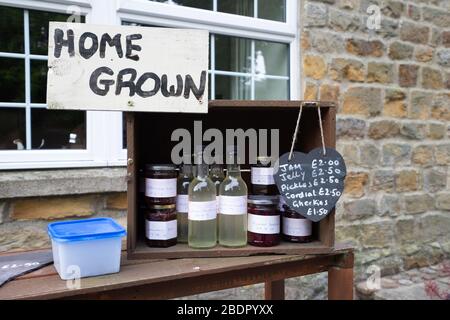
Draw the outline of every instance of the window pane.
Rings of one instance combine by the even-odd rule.
[[[0,58],[0,102],[25,102],[25,68],[25,60],[21,59]]]
[[[232,37],[220,35],[215,35],[216,70],[227,71],[231,71],[247,73],[251,73],[251,40],[243,38]]]
[[[258,0],[258,18],[278,21],[285,22],[286,20],[286,0]]]
[[[209,10],[213,10],[213,0],[150,0],[152,1],[170,4],[190,7]]]
[[[289,76],[289,45],[287,44],[271,42],[263,41],[255,41],[255,51],[256,55],[255,66],[255,73],[261,73],[270,75],[274,75]]]
[[[47,73],[47,61],[37,60],[31,60],[31,103],[46,103],[46,95]]]
[[[239,1],[233,0],[217,0],[218,2],[218,11],[226,13],[241,15],[245,16],[254,17],[254,1],[252,0],[243,0]]]
[[[22,9],[13,8],[2,6],[0,6],[0,52],[7,52],[22,53],[24,52],[23,13]]]
[[[251,77],[236,77],[224,76],[216,75],[215,79],[216,83],[216,99],[227,99],[246,100],[251,99]]]
[[[58,21],[65,22],[71,15],[64,14],[47,12],[30,10],[29,12],[30,36],[30,50],[31,54],[48,55],[48,31],[49,21]],[[84,22],[84,16],[80,16],[80,22]]]
[[[32,149],[86,149],[86,128],[85,124],[86,116],[86,111],[72,111],[50,110],[38,108],[33,108],[31,113],[32,123]]]
[[[24,149],[26,145],[25,108],[0,108],[0,150],[5,150]]]
[[[264,79],[260,79],[256,78],[255,81],[255,99],[260,100],[285,100],[289,98],[289,89],[288,87],[289,81],[285,80]]]

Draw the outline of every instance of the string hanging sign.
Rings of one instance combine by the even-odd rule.
[[[290,152],[286,153],[280,157],[275,167],[274,179],[281,195],[289,207],[308,219],[317,222],[325,218],[335,206],[338,200],[341,196],[344,188],[344,181],[346,174],[346,168],[344,160],[340,154],[335,149],[326,147],[325,142],[322,124],[321,108],[317,105],[318,116],[322,146],[313,150],[306,154],[298,151],[294,151],[294,148],[299,130],[301,118],[304,106],[302,102],[299,113],[292,141]]]

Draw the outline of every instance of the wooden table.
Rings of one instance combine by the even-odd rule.
[[[285,299],[284,279],[322,272],[328,272],[328,299],[353,299],[353,250],[347,247],[339,246],[331,253],[319,255],[297,256],[290,255],[225,258],[206,258],[163,260],[127,260],[125,253],[122,258],[121,273],[97,277],[81,279],[79,289],[68,289],[66,281],[61,280],[52,265],[23,276],[0,287],[0,299],[167,299],[179,297],[260,283],[265,283],[265,300]]]

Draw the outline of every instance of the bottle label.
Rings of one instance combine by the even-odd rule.
[[[306,219],[298,219],[283,217],[282,228],[283,226],[283,234],[290,236],[299,237],[311,236],[312,232],[312,223],[310,220]]]
[[[252,214],[248,214],[248,231],[259,234],[280,234],[280,215],[266,216],[256,215]]]
[[[188,213],[188,203],[189,205],[188,195],[178,195],[177,198],[176,205],[176,209],[178,213]]]
[[[271,167],[267,168],[256,167],[252,167],[251,170],[251,183],[257,185],[274,185],[275,183],[273,176],[274,172],[274,168]]]
[[[171,179],[156,179],[146,178],[146,183],[145,196],[153,198],[167,198],[176,197],[177,193],[177,178]]]
[[[207,201],[203,202],[193,201],[189,201],[188,215],[188,219],[194,221],[204,221],[216,219],[217,215],[217,205],[215,200],[213,201]]]
[[[221,214],[228,215],[243,215],[247,213],[247,196],[225,196],[221,195],[219,199],[219,211],[217,211]]]
[[[177,237],[177,220],[165,221],[154,221],[146,220],[146,237],[150,240],[166,240],[173,239]]]

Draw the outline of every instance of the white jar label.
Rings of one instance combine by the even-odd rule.
[[[256,167],[252,167],[251,170],[251,182],[252,184],[261,185],[274,185],[275,183],[273,176],[275,170],[271,167],[267,168]]]
[[[188,213],[188,206],[189,204],[188,195],[178,195],[177,198],[176,205],[176,209],[178,213]]]
[[[146,178],[146,185],[145,196],[153,198],[167,198],[176,197],[177,193],[177,178],[169,179],[156,179]]]
[[[310,220],[306,219],[298,219],[283,217],[282,227],[283,233],[284,234],[290,236],[299,237],[310,236],[312,233],[312,223]]]
[[[177,220],[165,221],[152,221],[146,220],[146,237],[150,240],[166,240],[173,239],[177,237]]]
[[[266,216],[256,215],[252,214],[248,214],[248,231],[255,233],[262,234],[280,234],[280,215]]]
[[[189,201],[188,215],[188,219],[190,220],[197,221],[204,221],[216,219],[217,215],[217,205],[215,200],[213,201],[198,202],[196,201]]]
[[[228,215],[243,215],[247,213],[247,196],[220,196],[219,201],[219,211],[217,211],[221,214]]]

